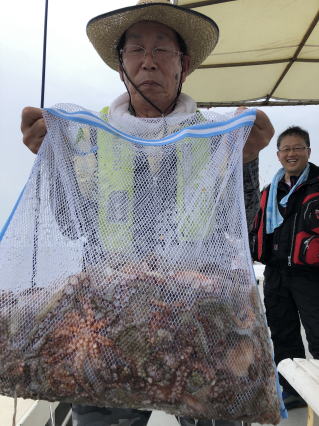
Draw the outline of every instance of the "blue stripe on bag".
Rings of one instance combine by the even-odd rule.
[[[142,145],[157,145],[155,146],[167,145],[189,137],[198,138],[211,137],[227,133],[231,131],[254,123],[256,116],[256,110],[251,110],[247,111],[224,122],[210,123],[205,123],[192,126],[186,127],[171,135],[161,139],[154,140],[138,138],[125,133],[115,128],[104,120],[88,111],[68,112],[62,109],[56,108],[47,108],[46,111],[51,114],[60,118],[100,128],[120,137],[130,142],[133,142]]]
[[[21,200],[22,196],[24,192],[25,187],[24,187],[21,192],[11,212],[0,233],[0,241],[2,240],[6,232],[13,217]]]

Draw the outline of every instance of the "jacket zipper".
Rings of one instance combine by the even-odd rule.
[[[294,242],[295,232],[296,224],[297,214],[299,213],[295,213],[294,218],[293,226],[293,230],[291,242],[292,242],[291,247],[290,255],[288,257],[288,266],[291,266],[292,264],[292,255],[294,247]]]
[[[306,219],[306,215],[310,206],[313,202],[318,202],[318,199],[314,199],[310,201],[307,206],[304,214],[304,220]]]
[[[309,237],[304,243],[304,247],[305,246],[303,251],[304,253],[302,254],[306,255],[305,254],[309,247],[310,241],[315,237],[313,236]]]

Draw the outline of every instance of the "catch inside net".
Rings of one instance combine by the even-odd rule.
[[[100,406],[158,409],[177,415],[211,419],[240,419],[245,421],[276,424],[280,420],[272,349],[256,285],[249,249],[243,191],[242,150],[255,118],[254,110],[226,116],[205,112],[153,119],[130,118],[122,121],[65,104],[44,111],[48,131],[14,215],[0,245],[0,392],[5,395]]]

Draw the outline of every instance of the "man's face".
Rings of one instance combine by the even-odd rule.
[[[159,23],[143,21],[134,25],[127,30],[124,44],[122,57],[124,67],[129,77],[142,93],[156,105],[164,111],[175,99],[180,81],[184,82],[189,68],[189,57],[183,57],[179,54],[180,48],[174,31],[168,27]],[[133,106],[145,103],[144,99],[140,95],[127,79],[121,68],[120,71],[121,79],[127,84]],[[171,52],[171,56],[166,57],[164,56],[153,57],[152,53],[154,49],[164,49]],[[132,54],[132,50],[139,47],[143,47],[146,51],[145,56]]]
[[[302,172],[306,166],[308,162],[311,150],[307,146],[303,138],[297,135],[289,135],[283,137],[280,143],[279,150],[277,154],[279,160],[285,170],[287,176],[299,176]]]

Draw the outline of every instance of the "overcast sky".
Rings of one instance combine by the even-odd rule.
[[[1,101],[0,128],[1,134],[0,177],[0,230],[4,223],[29,175],[35,156],[23,145],[20,130],[20,117],[22,108],[28,105],[40,107],[44,5],[45,0],[33,0],[14,2],[0,0],[1,10],[0,41],[0,85]],[[107,67],[98,56],[86,36],[85,29],[87,21],[97,15],[118,8],[135,4],[137,1],[123,0],[92,0],[88,2],[72,0],[49,0],[49,10],[45,106],[48,107],[61,102],[71,102],[96,111],[109,104],[115,97],[123,92],[124,88],[116,73]],[[268,147],[260,154],[261,183],[266,184],[279,167],[275,151],[275,140],[277,135],[291,125],[300,125],[310,132],[312,147],[312,160],[319,165],[319,105],[305,107],[271,107],[263,109],[270,117],[276,130],[275,136]]]

